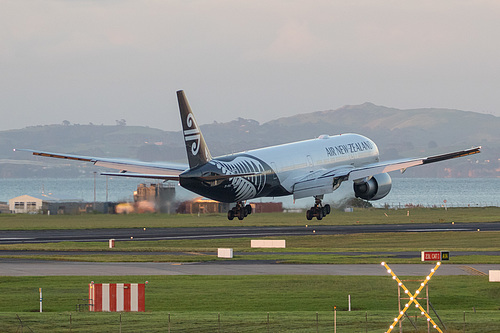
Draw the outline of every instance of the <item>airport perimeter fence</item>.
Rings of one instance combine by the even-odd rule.
[[[337,311],[336,318],[336,326],[333,311],[313,312],[309,311],[305,312],[222,312],[218,313],[192,312],[173,313],[163,312],[129,313],[94,313],[84,312],[48,313],[0,313],[0,332],[145,332],[215,332],[219,333],[242,332],[345,332],[382,332],[387,330],[392,322],[394,312]],[[446,320],[446,327],[440,326],[445,332],[497,332],[500,322],[497,312],[484,314],[469,312],[454,311],[443,315]],[[408,320],[403,321],[403,332],[427,332],[427,322],[425,318],[410,316],[412,323]],[[491,320],[492,316],[496,316],[497,320]],[[399,326],[394,332],[399,332]],[[431,327],[432,332],[436,331]]]
[[[471,208],[478,207],[482,208],[487,207],[500,207],[500,202],[495,202],[486,202],[464,203],[456,203],[452,202],[442,203],[405,203],[397,202],[375,203],[371,202],[375,208],[380,208],[396,209],[415,208]]]

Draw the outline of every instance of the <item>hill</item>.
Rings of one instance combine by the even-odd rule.
[[[383,159],[414,156],[425,156],[479,145],[483,146],[483,154],[420,168],[409,169],[405,176],[416,177],[500,177],[499,159],[500,155],[500,118],[479,113],[445,109],[424,109],[402,110],[365,103],[361,105],[345,106],[335,110],[321,111],[281,118],[262,124],[250,119],[239,118],[225,123],[214,123],[200,126],[213,156],[317,137],[321,134],[338,134],[352,132],[366,135],[377,143]],[[35,176],[58,177],[74,177],[93,172],[96,168],[87,164],[64,163],[45,158],[34,159],[30,154],[12,152],[12,148],[28,148],[85,155],[132,158],[147,161],[164,160],[182,162],[186,160],[184,144],[181,131],[172,132],[146,127],[118,125],[114,126],[66,124],[38,126],[0,132],[0,177],[24,177]]]

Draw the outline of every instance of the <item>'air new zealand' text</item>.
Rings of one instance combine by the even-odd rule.
[[[328,156],[332,156],[343,155],[347,153],[353,153],[361,151],[370,150],[374,147],[373,146],[369,141],[360,141],[362,142],[358,142],[352,143],[339,145],[334,147],[327,147],[325,148]]]

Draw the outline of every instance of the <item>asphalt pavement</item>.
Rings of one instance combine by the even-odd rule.
[[[500,231],[500,222],[477,223],[476,222],[464,223],[408,224],[361,225],[339,226],[316,226],[312,225],[276,227],[220,227],[186,228],[143,228],[101,229],[78,229],[56,230],[24,230],[0,231],[0,244],[33,243],[43,243],[69,241],[81,241],[85,242],[106,241],[110,239],[143,241],[148,240],[200,239],[240,238],[248,237],[291,236],[320,235],[345,234],[370,233],[405,232],[439,232],[448,231],[477,232],[477,230],[488,231]]]
[[[463,232],[500,231],[500,222],[480,223],[466,223],[414,224],[388,225],[330,226],[262,227],[221,227],[199,228],[154,228],[148,229],[138,228],[116,229],[51,230],[0,231],[0,244],[41,243],[68,241],[88,242],[92,241],[125,240],[129,241],[187,239],[205,239],[253,237],[321,235],[367,233],[408,232],[437,232],[448,231]],[[377,264],[335,265],[297,264],[279,264],[274,260],[264,261],[244,260],[232,261],[197,263],[95,263],[33,260],[10,258],[2,258],[0,262],[0,276],[58,276],[81,275],[85,276],[128,275],[296,275],[387,275],[385,269]],[[436,275],[487,275],[489,270],[500,270],[500,265],[459,265],[446,263],[441,266]],[[396,264],[390,266],[399,276],[426,276],[433,266],[432,264]],[[30,251],[1,251],[0,255],[27,255]],[[418,256],[418,254],[406,252],[390,253],[394,256]],[[359,255],[361,253],[339,252],[332,252],[327,254]],[[70,251],[56,251],[55,254],[78,254]],[[480,254],[487,255],[500,255],[494,251]],[[135,255],[146,254],[150,255],[155,253],[126,253]],[[112,254],[116,252],[88,252],[93,253]],[[463,255],[456,253],[452,255]]]
[[[240,261],[221,263],[157,263],[153,262],[143,263],[97,263],[23,260],[23,261],[4,259],[0,261],[0,276],[110,276],[133,275],[141,276],[156,275],[348,275],[381,276],[388,275],[384,267],[379,264],[343,264],[339,265],[319,264],[278,264],[271,262],[256,263],[253,261],[245,263]],[[445,263],[437,270],[436,275],[487,275],[489,270],[500,270],[500,264],[492,265],[479,264],[475,265],[458,265]],[[398,276],[427,276],[435,264],[395,264],[389,266]]]

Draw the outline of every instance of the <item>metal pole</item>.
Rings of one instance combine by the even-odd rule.
[[[96,173],[94,170],[94,202],[93,209],[95,212],[96,208],[95,205],[96,207]]]
[[[39,288],[40,298],[39,296],[40,308],[39,312],[41,313],[43,312],[42,309],[42,288]]]
[[[350,313],[351,309],[351,295],[348,295],[348,310]]]
[[[108,202],[108,176],[106,176],[106,202]]]
[[[336,327],[336,321],[337,323],[336,314],[336,306],[334,306],[334,333],[335,333],[337,332]]]

